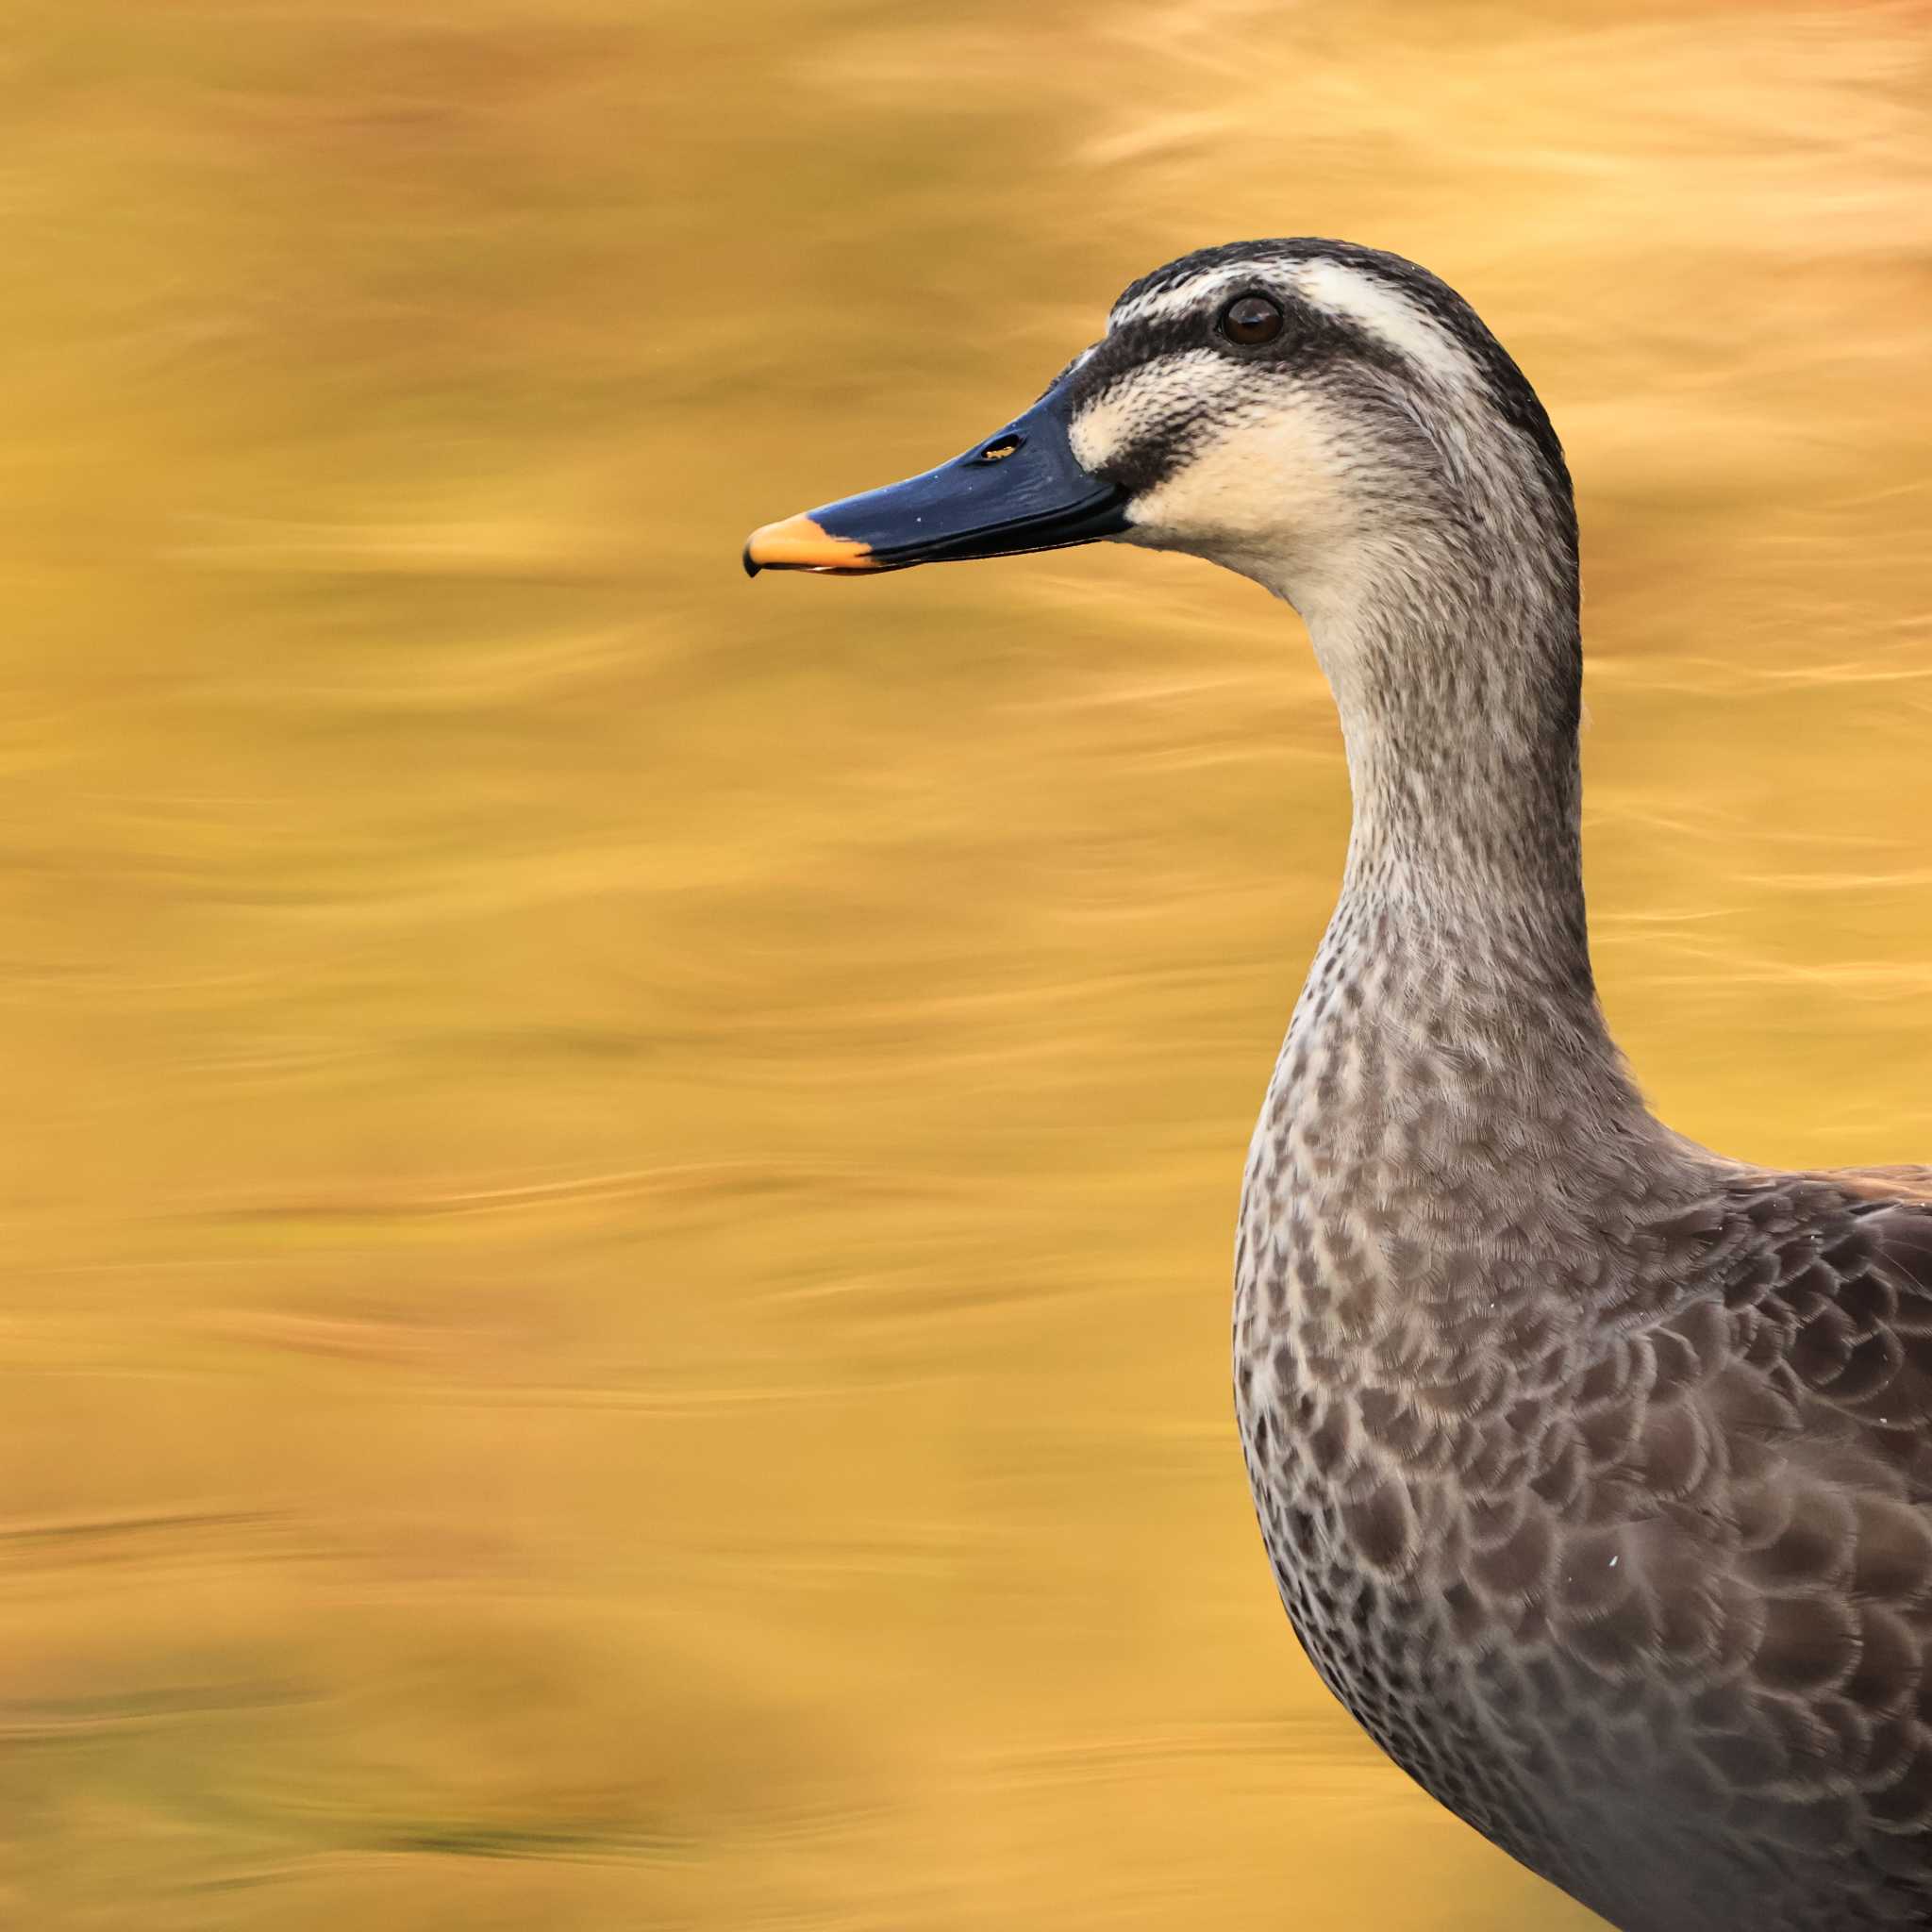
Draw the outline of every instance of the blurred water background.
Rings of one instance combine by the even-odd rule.
[[[1408,1788],[1321,1692],[1283,1623],[1250,1516],[1225,1384],[1230,1226],[1251,1116],[1338,875],[1348,803],[1331,709],[1293,619],[1252,588],[1188,561],[1105,549],[851,584],[738,575],[751,525],[936,461],[1008,419],[1091,334],[1126,279],[1186,247],[1241,236],[1329,232],[1414,255],[1468,292],[1550,402],[1581,483],[1589,620],[1588,857],[1604,998],[1660,1110],[1690,1134],[1772,1162],[1932,1154],[1932,640],[1928,640],[1932,14],[1925,6],[964,0],[941,9],[855,0],[21,0],[5,33],[0,481],[0,1053],[6,1071],[0,1372],[0,1921],[27,1928],[727,1928],[1563,1932],[1591,1924]]]

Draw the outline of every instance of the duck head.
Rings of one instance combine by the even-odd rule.
[[[1561,451],[1541,404],[1509,358],[1465,303],[1435,276],[1400,258],[1335,242],[1304,239],[1232,244],[1192,253],[1139,279],[1114,304],[1104,337],[1074,359],[1034,406],[957,458],[913,478],[851,496],[755,531],[743,551],[748,573],[774,567],[850,575],[1113,540],[1196,554],[1260,581],[1317,623],[1326,608],[1350,611],[1364,596],[1520,568],[1524,556],[1555,557],[1574,586],[1574,522]]]

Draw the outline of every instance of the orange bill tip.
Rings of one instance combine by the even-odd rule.
[[[852,573],[875,569],[868,543],[831,535],[808,516],[799,515],[759,527],[750,536],[743,552],[743,565],[748,575],[756,575],[760,569],[776,568],[833,573]]]

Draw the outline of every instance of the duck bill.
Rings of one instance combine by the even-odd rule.
[[[996,436],[931,471],[762,527],[752,534],[743,552],[744,570],[789,569],[848,575],[883,572],[933,562],[982,558],[1065,547],[1119,534],[1126,528],[1124,491],[1082,469],[1073,454],[1065,408],[1053,391]]]

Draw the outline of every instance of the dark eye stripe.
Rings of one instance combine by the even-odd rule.
[[[1224,290],[1188,311],[1149,317],[1117,327],[1065,378],[1075,411],[1130,380],[1140,370],[1172,357],[1214,354],[1240,367],[1237,383],[1278,375],[1317,375],[1340,363],[1401,375],[1408,366],[1401,354],[1378,338],[1291,296],[1271,292],[1261,299],[1279,308],[1282,325],[1273,337],[1254,346],[1239,345],[1223,335],[1222,320],[1231,302]],[[1168,406],[1155,422],[1133,425],[1132,441],[1108,458],[1103,474],[1134,495],[1145,492],[1185,465],[1215,432],[1241,391],[1231,395],[1205,394],[1193,405]]]
[[[1152,316],[1117,327],[1099,342],[1090,358],[1065,377],[1075,399],[1086,401],[1108,391],[1146,364],[1170,357],[1206,350],[1235,358],[1236,346],[1222,334],[1220,320],[1225,296],[1184,312]],[[1401,372],[1407,366],[1402,355],[1384,341],[1304,302],[1272,293],[1263,298],[1280,308],[1283,324],[1265,342],[1241,348],[1239,360],[1262,368],[1312,372],[1341,358],[1375,367]]]

